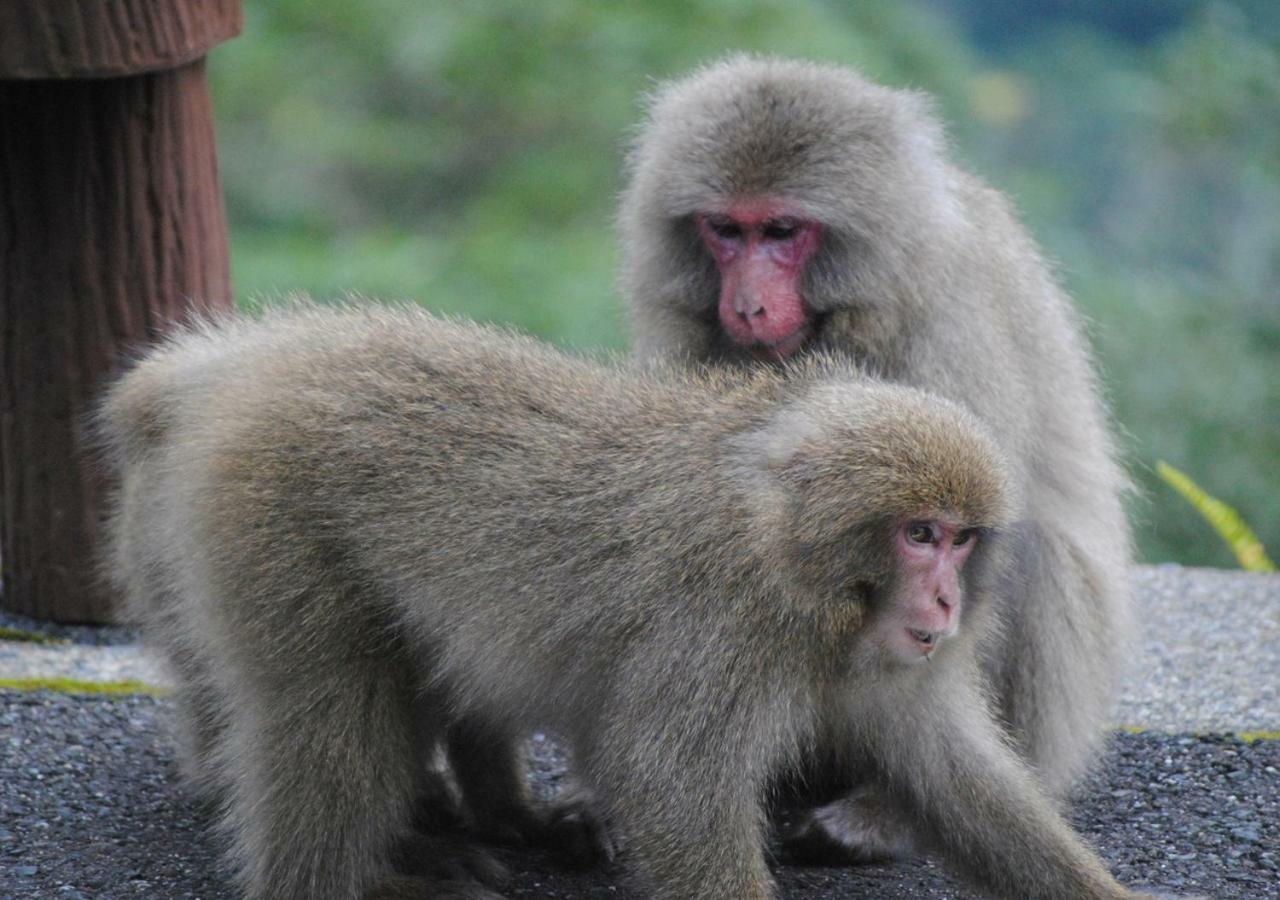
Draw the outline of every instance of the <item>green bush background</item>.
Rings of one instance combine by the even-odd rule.
[[[213,53],[211,67],[238,302],[248,305],[293,289],[331,298],[350,290],[511,323],[569,346],[623,348],[626,338],[614,283],[616,252],[611,219],[628,134],[651,84],[734,49],[849,63],[884,83],[927,89],[939,98],[958,158],[1012,196],[1087,317],[1130,466],[1141,489],[1131,507],[1144,559],[1230,567],[1234,559],[1196,514],[1154,477],[1154,460],[1165,458],[1243,514],[1271,550],[1280,551],[1280,10],[1273,0],[1212,3],[1171,0],[1056,0],[1052,2],[745,0],[634,3],[557,0],[490,2],[279,0],[247,4],[244,34]]]

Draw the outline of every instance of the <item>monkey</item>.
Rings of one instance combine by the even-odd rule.
[[[638,357],[733,365],[774,365],[814,352],[843,353],[877,376],[962,403],[990,429],[1008,459],[1018,528],[1008,577],[992,591],[1003,627],[990,632],[981,650],[986,690],[995,696],[1000,720],[1049,793],[1063,799],[1094,758],[1109,721],[1130,630],[1128,575],[1131,539],[1122,503],[1129,484],[1118,458],[1080,320],[1004,196],[950,162],[943,132],[927,95],[876,85],[846,67],[735,54],[657,88],[628,157],[628,180],[619,203],[620,281]],[[877,797],[857,792],[798,821],[787,837],[796,856],[838,864],[905,855],[912,843]]]
[[[236,877],[248,898],[496,898],[485,858],[443,839],[414,846],[458,870],[449,876],[404,874],[393,862],[410,829],[424,757],[449,744],[450,728],[468,721],[501,744],[537,725],[565,739],[580,773],[626,841],[628,872],[645,897],[762,899],[776,896],[764,851],[764,799],[819,741],[839,746],[842,763],[869,772],[956,870],[998,897],[1132,898],[1073,831],[1002,734],[981,688],[979,644],[995,623],[982,584],[1001,575],[1003,534],[1014,529],[1004,453],[974,416],[955,403],[869,377],[848,360],[816,356],[779,373],[623,367],[568,355],[524,335],[432,315],[414,306],[318,308],[301,301],[284,309],[191,324],[150,352],[105,393],[95,425],[117,488],[106,525],[112,569],[146,638],[175,664],[190,719],[188,764],[219,796]]]

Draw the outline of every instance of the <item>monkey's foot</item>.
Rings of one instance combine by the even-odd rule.
[[[782,857],[787,862],[803,865],[849,866],[885,862],[908,857],[914,852],[915,842],[912,832],[901,816],[875,788],[859,787],[846,796],[825,805],[804,811],[781,833]]]
[[[504,896],[474,883],[438,881],[415,877],[394,876],[378,880],[362,894],[362,900],[505,900]]]
[[[579,787],[567,788],[546,810],[540,811],[519,803],[490,804],[484,811],[474,810],[468,832],[480,841],[501,846],[523,846],[540,848],[554,855],[564,864],[585,869],[612,863],[617,854],[617,844],[606,823],[596,810],[596,804],[590,792]]]
[[[443,772],[433,770],[429,772],[419,787],[413,809],[413,826],[416,830],[429,833],[456,832],[464,828],[465,818],[458,795],[457,789],[452,786]]]
[[[580,790],[570,790],[566,796],[555,803],[549,813],[541,842],[564,861],[577,867],[588,868],[612,864],[618,853],[618,844],[606,821],[601,817],[589,794]]]
[[[449,885],[449,890],[498,885],[505,881],[509,874],[505,865],[488,851],[463,839],[451,836],[416,832],[400,842],[392,860],[396,872],[409,877],[403,880],[422,884]],[[464,897],[488,897],[494,895],[487,893],[460,894]],[[441,894],[449,898],[454,894]],[[429,894],[412,896],[437,896]]]

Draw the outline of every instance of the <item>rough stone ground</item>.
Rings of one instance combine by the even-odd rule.
[[[1155,884],[1165,890],[1226,898],[1280,898],[1280,707],[1280,577],[1160,567],[1139,570],[1138,603],[1142,627],[1119,721],[1149,731],[1118,731],[1096,774],[1081,789],[1072,818],[1124,882]],[[204,817],[177,788],[163,722],[170,700],[137,694],[114,698],[45,691],[0,690],[0,898],[233,898]],[[961,898],[973,896],[929,860],[854,870],[782,867],[777,871],[784,898]],[[0,680],[54,673],[64,677],[152,678],[122,631],[61,629],[62,636],[105,644],[33,645],[0,640]],[[503,855],[514,871],[507,893],[518,898],[599,898],[624,896],[616,872],[573,873],[532,852],[508,852]],[[534,758],[539,787],[552,790],[563,770],[545,745],[535,743]],[[1263,739],[1243,741],[1228,732],[1271,732]],[[0,618],[0,625],[29,625]]]

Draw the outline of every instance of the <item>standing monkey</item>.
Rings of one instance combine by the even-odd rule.
[[[1108,721],[1128,630],[1129,533],[1120,501],[1127,481],[1118,464],[1080,324],[1036,248],[998,193],[951,163],[927,97],[876,85],[842,67],[738,56],[714,64],[658,89],[630,159],[630,181],[621,203],[622,282],[640,356],[701,361],[781,361],[814,350],[846,354],[880,377],[955,400],[978,414],[1008,456],[1018,521],[1013,572],[993,593],[1003,625],[982,646],[987,683],[1009,732],[1050,793],[1062,796],[1089,763]],[[905,847],[900,838],[864,829],[878,803],[857,797],[819,812],[797,831],[799,853],[855,859],[891,855]]]
[[[1131,898],[1064,822],[986,710],[975,647],[993,625],[981,585],[998,575],[1007,502],[1002,455],[967,411],[912,389],[867,381],[850,363],[817,359],[791,371],[628,374],[559,353],[532,340],[408,310],[302,308],[253,320],[200,325],[168,341],[111,388],[98,424],[120,487],[109,525],[113,568],[147,637],[176,666],[191,772],[222,801],[233,861],[249,898],[495,898],[460,870],[432,880],[393,874],[393,855],[410,834],[423,763],[461,721],[502,745],[536,724],[566,738],[585,779],[624,836],[644,895],[671,900],[765,900],[774,894],[763,850],[763,796],[821,740],[880,786],[956,868],[1001,897]],[[488,871],[485,861],[443,840],[418,842],[425,868]],[[464,803],[478,787],[459,767]]]

